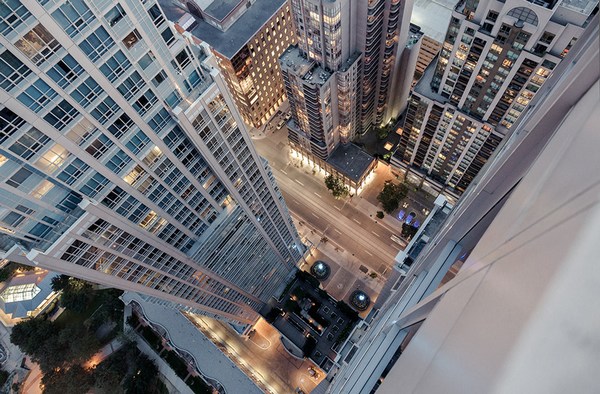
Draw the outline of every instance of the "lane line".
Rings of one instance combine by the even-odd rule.
[[[369,255],[373,257],[374,255],[368,251],[366,249],[365,252]]]
[[[335,208],[339,211],[341,211],[341,208],[339,207],[334,205]]]
[[[281,169],[280,171],[285,174],[288,175],[288,174],[285,170]]]
[[[314,213],[312,211],[311,213],[312,215],[317,218],[320,219],[320,217]]]
[[[313,192],[314,194],[320,198],[321,198],[321,195],[317,194],[319,193]]]
[[[293,180],[302,186],[304,186],[304,184],[298,180],[296,179]]]
[[[334,231],[340,234],[344,234],[343,233],[335,228],[334,227]]]
[[[380,238],[380,235],[376,233],[373,231],[370,232],[375,235],[379,238]]]
[[[301,204],[295,199],[292,199],[293,202],[297,204]]]
[[[359,224],[360,224],[362,223],[357,220],[353,218],[352,220]]]

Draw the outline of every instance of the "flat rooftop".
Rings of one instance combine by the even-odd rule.
[[[315,61],[305,58],[300,50],[297,46],[291,46],[280,56],[280,62],[285,66],[293,70],[295,74],[301,76],[303,80],[316,84],[323,84],[333,75],[318,65]]]
[[[413,11],[411,18],[411,22],[421,27],[421,31],[427,36],[443,44],[452,13],[459,0],[414,0]]]
[[[430,63],[425,70],[423,75],[414,88],[413,91],[425,97],[430,99],[435,100],[443,104],[449,100],[431,89],[431,82],[435,73],[435,70],[439,56],[436,56]]]
[[[245,45],[266,22],[286,3],[286,0],[258,0],[225,32],[214,27],[200,18],[193,16],[196,21],[196,26],[188,31],[194,36],[210,45],[212,48],[222,55],[230,59]],[[181,17],[185,15],[187,11],[183,8],[181,4],[168,0],[159,0],[159,4],[168,19],[173,22],[177,23]],[[204,11],[215,16],[222,14],[231,6],[235,7],[240,2],[235,0],[227,0],[225,1],[215,1]]]
[[[339,144],[337,148],[332,153],[327,162],[349,178],[355,182],[359,182],[362,177],[368,170],[375,158],[353,143],[346,144]]]
[[[222,20],[236,7],[243,1],[240,0],[217,0],[212,2],[209,6],[204,9],[203,11],[212,16],[218,20]]]

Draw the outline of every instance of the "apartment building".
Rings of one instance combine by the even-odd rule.
[[[41,267],[121,289],[139,292],[149,299],[192,312],[243,323],[253,322],[264,303],[285,284],[304,251],[268,164],[257,155],[208,46],[198,45],[192,35],[179,36],[155,0],[43,1],[13,0],[0,5],[0,258]]]
[[[249,127],[261,128],[274,115],[286,98],[284,86],[278,59],[287,47],[296,43],[296,36],[290,10],[290,3],[286,0],[220,1],[216,0],[211,2],[189,1],[180,3],[160,0],[160,4],[169,20],[177,23],[180,29],[188,31],[195,37],[208,44],[218,60],[220,70],[237,107],[244,121]],[[185,6],[189,12],[185,12]]]
[[[460,195],[472,181],[552,72],[566,55],[589,23],[598,4],[597,0],[581,1],[538,1],[531,3],[524,0],[506,2],[494,0],[473,2],[461,0],[454,10],[437,64],[430,66],[412,94],[403,129],[403,135],[391,162],[396,166],[405,169],[418,182],[425,180],[436,192],[443,191],[454,196]]]

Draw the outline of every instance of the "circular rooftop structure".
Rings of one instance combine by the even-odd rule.
[[[321,281],[326,280],[329,276],[331,271],[329,265],[326,263],[320,260],[318,260],[311,266],[310,270],[311,274]]]
[[[360,311],[365,311],[369,306],[371,301],[369,296],[364,292],[360,290],[356,290],[351,294],[350,299],[350,301],[352,305],[353,306]]]

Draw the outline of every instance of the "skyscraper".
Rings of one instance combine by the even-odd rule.
[[[324,1],[320,0],[292,0],[292,12],[298,35],[298,45],[290,48],[282,56],[280,61],[293,119],[289,125],[289,139],[293,148],[319,163],[328,159],[340,143],[346,143],[365,133],[375,125],[385,124],[402,110],[402,98],[396,94],[405,84],[407,74],[409,87],[412,80],[412,71],[401,70],[401,62],[408,43],[411,2],[380,0],[367,2],[351,0]]]
[[[341,367],[328,392],[349,394],[371,392],[381,384],[376,393],[445,393],[518,392],[539,393],[561,391],[566,387],[575,392],[595,392],[597,385],[598,347],[587,345],[598,341],[599,318],[589,308],[598,297],[599,272],[597,266],[600,202],[600,160],[597,154],[600,110],[600,28],[596,15],[567,58],[556,69],[514,126],[515,130],[497,151],[435,233],[424,236],[418,242],[423,243],[406,276],[397,278],[389,287],[391,295],[376,314],[377,318],[350,344],[344,345],[353,353],[340,360]]]
[[[474,178],[553,70],[568,52],[586,27],[597,4],[597,0],[578,1],[564,0],[529,2],[525,0],[507,2],[495,0],[471,1],[460,1],[454,10],[437,64],[430,66],[412,94],[403,129],[403,135],[391,163],[409,170],[410,175],[420,178],[429,178],[429,183],[438,191],[445,189],[456,196],[462,193]]]
[[[265,301],[285,283],[302,253],[302,246],[281,195],[266,162],[257,155],[207,47],[194,45],[192,39],[177,35],[154,0],[109,0],[27,1],[11,0],[0,5],[0,257],[39,266],[103,284],[137,292],[183,309],[240,322],[251,322]]]
[[[262,127],[276,112],[285,99],[285,92],[278,59],[285,49],[296,42],[296,35],[293,24],[289,0],[257,0],[247,1],[241,0],[224,2],[220,0],[210,2],[200,1],[183,1],[193,15],[186,13],[178,2],[166,0],[158,2],[168,18],[196,37],[210,45],[219,62],[219,67],[240,113],[245,123],[256,128]]]

